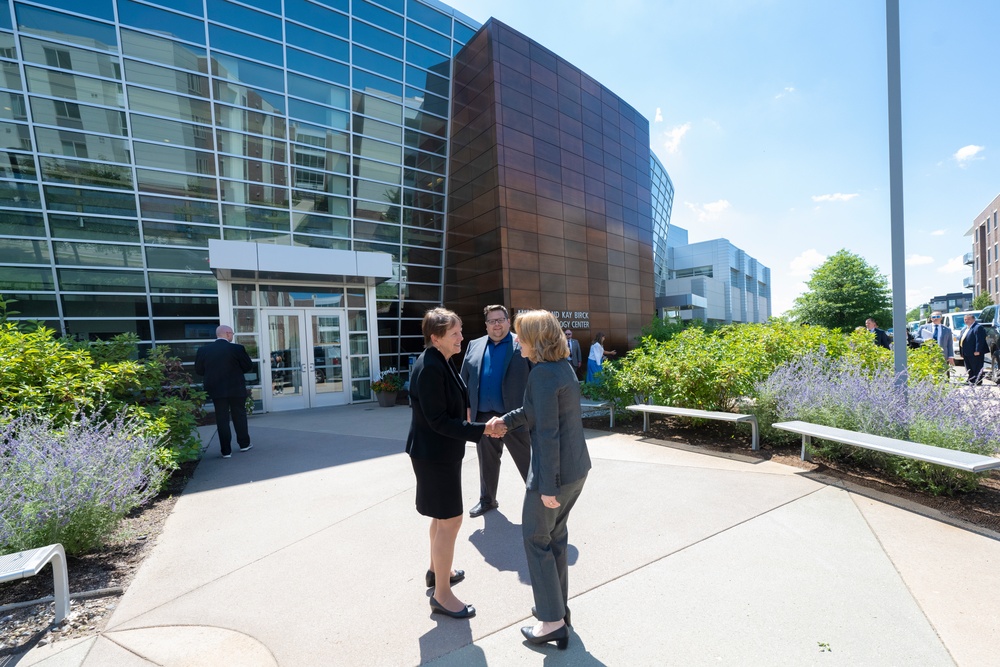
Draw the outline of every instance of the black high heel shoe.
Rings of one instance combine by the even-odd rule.
[[[569,638],[569,631],[568,626],[564,625],[545,635],[537,636],[533,634],[533,626],[526,626],[521,628],[521,632],[524,637],[529,643],[537,645],[543,644],[554,641],[560,651],[567,649]]]
[[[567,607],[565,608],[566,612],[563,620],[567,626],[572,626],[571,619],[571,610]],[[536,607],[533,606],[531,609],[532,616],[539,620],[538,617]]]
[[[464,580],[465,576],[464,570],[455,570],[454,574],[450,576],[450,583],[455,584]],[[435,586],[436,582],[435,574],[432,570],[428,570],[425,576],[426,587],[430,588]]]
[[[450,611],[442,605],[432,596],[429,600],[432,609],[432,613],[440,613],[448,616],[452,618],[460,619],[473,618],[476,614],[476,609],[471,605],[466,605],[461,611],[455,612]]]

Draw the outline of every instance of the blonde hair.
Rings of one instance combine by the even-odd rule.
[[[462,322],[458,315],[452,311],[442,307],[438,307],[426,311],[425,315],[422,322],[422,332],[424,336],[425,347],[429,347],[432,345],[431,336],[443,337],[448,331],[456,325],[461,325]]]
[[[536,364],[542,361],[560,361],[570,356],[568,343],[558,321],[549,311],[541,310],[533,310],[517,314],[514,327],[521,345],[528,353],[529,359]]]

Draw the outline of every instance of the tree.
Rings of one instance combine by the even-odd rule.
[[[994,303],[993,297],[986,291],[982,291],[979,295],[974,298],[971,304],[971,310],[981,310]]]
[[[921,319],[922,308],[923,307],[919,306],[907,311],[906,316],[907,321],[909,322]]]
[[[800,323],[818,325],[845,331],[864,325],[866,318],[871,317],[884,327],[891,321],[891,293],[887,278],[874,266],[869,264],[861,257],[842,248],[814,271],[808,283],[808,290],[796,299],[792,312],[793,317]]]

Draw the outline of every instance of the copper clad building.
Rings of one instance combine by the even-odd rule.
[[[501,302],[516,310],[538,308],[557,312],[564,325],[578,330],[585,349],[593,332],[608,333],[610,347],[625,346],[654,315],[653,242],[650,195],[649,121],[608,89],[557,55],[501,22],[491,18],[456,56],[454,65],[449,216],[446,245],[445,302],[463,317],[468,336],[482,331],[482,305]]]

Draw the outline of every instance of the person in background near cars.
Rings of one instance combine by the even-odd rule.
[[[874,334],[874,338],[875,344],[886,349],[890,349],[891,344],[891,340],[887,332],[877,327],[876,321],[872,318],[867,318],[865,324],[867,329]]]
[[[926,343],[927,341],[934,340],[940,347],[948,364],[954,367],[954,342],[952,330],[942,323],[942,315],[940,311],[934,311],[930,318],[930,324],[926,324],[921,327],[917,337]]]
[[[967,372],[968,384],[981,385],[985,354],[989,351],[984,328],[979,324],[974,315],[967,313],[964,317],[965,326],[962,332],[959,346]]]

